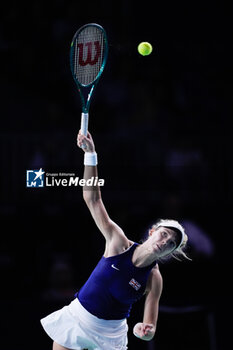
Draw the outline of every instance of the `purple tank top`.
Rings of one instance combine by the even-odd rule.
[[[112,320],[123,319],[129,317],[132,306],[132,304],[138,300],[143,296],[151,269],[157,264],[154,262],[149,266],[141,268],[135,266],[132,262],[132,255],[138,244],[134,243],[128,250],[118,255],[106,258],[103,256],[95,268],[87,281],[79,291],[75,295],[86,310],[101,319]]]

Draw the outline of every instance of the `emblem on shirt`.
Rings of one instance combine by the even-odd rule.
[[[119,271],[121,270],[118,268],[113,264],[111,266],[111,267],[116,270]]]
[[[141,284],[134,279],[132,278],[129,283],[137,292],[141,287]]]

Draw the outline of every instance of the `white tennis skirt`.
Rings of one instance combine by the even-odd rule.
[[[69,349],[80,350],[84,349],[93,350],[126,350],[128,341],[127,337],[128,327],[126,319],[120,320],[108,320],[100,319],[88,312],[81,304],[77,298],[68,305],[59,310],[52,313],[41,320],[41,324],[48,335],[57,343]]]

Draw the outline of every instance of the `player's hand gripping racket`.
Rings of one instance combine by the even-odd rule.
[[[106,32],[99,24],[90,23],[83,26],[76,32],[72,40],[70,52],[70,63],[71,71],[79,92],[82,104],[81,127],[81,134],[87,136],[90,103],[95,87],[104,69],[106,63],[108,52],[108,46]]]

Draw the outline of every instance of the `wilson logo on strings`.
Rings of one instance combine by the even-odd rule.
[[[79,50],[79,59],[78,61],[80,66],[85,66],[89,64],[90,65],[95,65],[98,61],[100,56],[101,50],[100,44],[99,41],[95,41],[93,44],[93,42],[89,42],[85,43],[85,46],[82,42],[77,45]],[[95,50],[94,58],[92,57],[93,45],[94,43],[94,52]],[[84,61],[84,53],[86,53],[87,51],[86,58]]]

